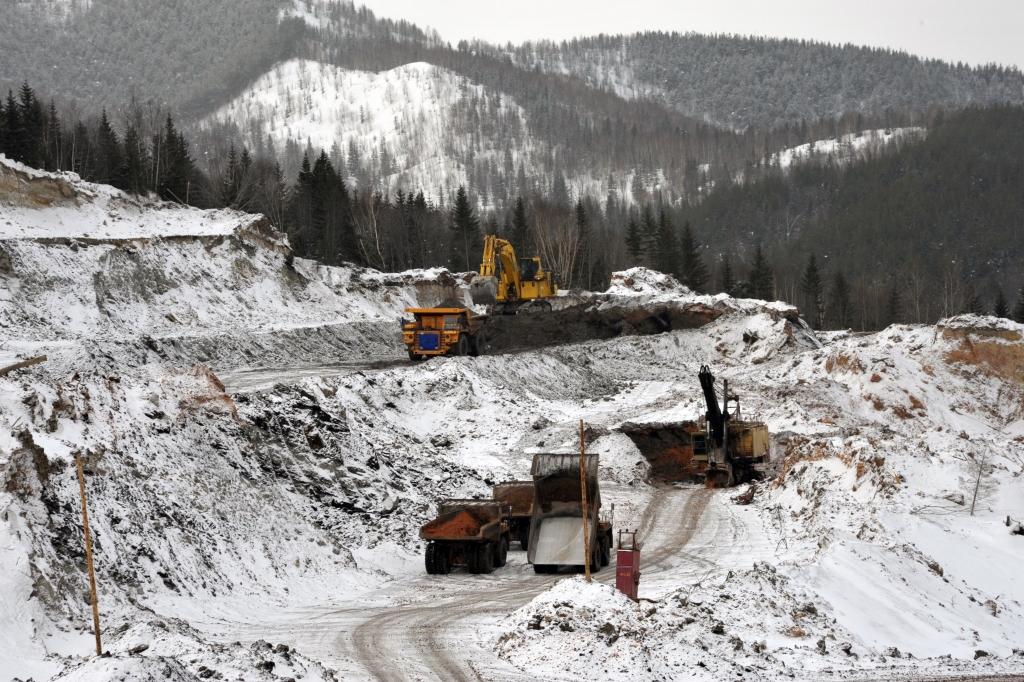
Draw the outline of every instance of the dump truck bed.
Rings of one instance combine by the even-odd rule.
[[[494,486],[492,494],[494,500],[502,501],[505,508],[511,507],[511,517],[516,518],[529,518],[532,512],[534,493],[534,481],[511,481]]]
[[[431,541],[467,541],[489,539],[501,531],[502,522],[500,504],[492,500],[473,500],[447,500],[439,504],[439,515],[433,520],[421,527],[419,535],[420,539]]]
[[[580,455],[536,454],[531,470],[534,480],[535,495],[532,513],[528,558],[534,565],[580,565],[585,563],[582,493],[580,477]],[[597,476],[598,455],[586,455],[586,467],[588,532],[592,548],[597,540],[599,519],[600,495]]]

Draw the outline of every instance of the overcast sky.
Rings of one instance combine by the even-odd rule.
[[[825,42],[891,47],[927,57],[977,64],[993,62],[1024,68],[1024,0],[771,0],[497,0],[362,0],[376,14],[432,27],[454,45],[459,39],[475,37],[502,43],[544,38],[556,40],[607,33],[630,33],[643,30],[688,31],[814,39]]]

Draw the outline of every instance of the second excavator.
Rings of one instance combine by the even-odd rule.
[[[490,306],[491,314],[515,314],[519,312],[535,312],[550,311],[552,307],[549,299],[557,297],[558,289],[550,270],[543,270],[539,256],[517,260],[515,252],[510,242],[489,234],[485,239],[483,257],[478,276],[473,278],[470,285],[470,293],[475,304]]]

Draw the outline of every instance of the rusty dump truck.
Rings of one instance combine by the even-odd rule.
[[[413,315],[411,322],[403,317],[402,324],[403,341],[406,345],[410,360],[419,361],[437,355],[479,356],[484,354],[486,347],[486,340],[483,328],[488,316],[474,314],[466,307],[441,307],[437,308],[406,308],[405,312]]]
[[[498,484],[493,488],[492,495],[494,500],[501,501],[509,519],[510,537],[513,541],[518,541],[523,550],[528,550],[534,495],[534,481],[511,481]]]
[[[471,574],[491,573],[494,569],[505,565],[510,538],[509,524],[502,501],[481,499],[448,499],[438,503],[438,516],[420,528],[419,538],[427,542],[425,553],[425,567],[428,574],[448,574],[454,566],[465,566]]]
[[[528,544],[528,560],[534,567],[535,573],[552,573],[564,566],[585,568],[584,513],[587,519],[586,529],[589,540],[591,572],[595,572],[609,564],[612,544],[612,522],[600,515],[601,497],[598,482],[598,454],[585,455],[587,499],[587,509],[583,510],[580,464],[580,456],[573,454],[538,454],[534,456],[531,470],[534,486],[534,495]]]

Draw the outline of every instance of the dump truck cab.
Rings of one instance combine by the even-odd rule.
[[[534,481],[509,481],[494,486],[492,493],[493,499],[501,502],[508,513],[510,529],[510,538],[514,541],[518,541],[523,550],[528,550],[534,495]]]
[[[488,316],[474,314],[467,308],[446,307],[448,308],[406,308],[405,313],[413,315],[412,321],[403,316],[402,323],[403,340],[411,360],[418,361],[433,356],[443,355],[478,356],[484,354],[486,347],[486,339],[482,329]]]

